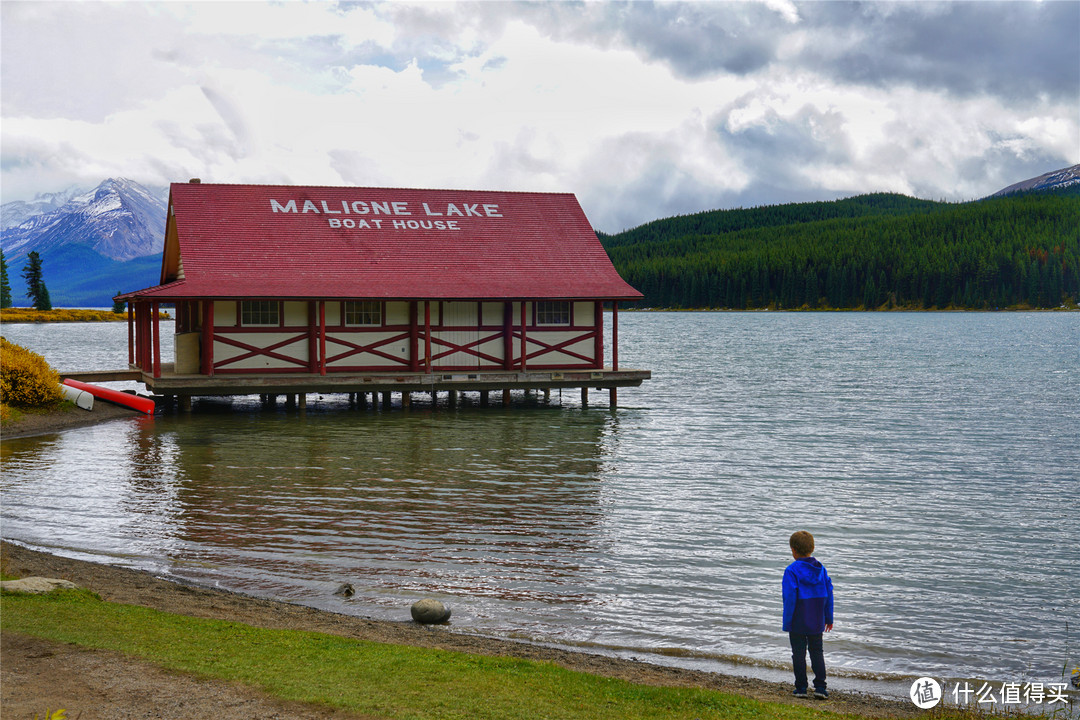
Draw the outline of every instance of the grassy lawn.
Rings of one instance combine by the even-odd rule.
[[[388,718],[432,720],[443,718],[541,719],[716,718],[849,718],[813,707],[765,703],[729,694],[699,689],[653,687],[566,670],[550,663],[467,654],[362,641],[313,632],[263,629],[238,623],[181,616],[135,606],[104,602],[86,590],[69,590],[38,596],[5,593],[0,601],[0,623],[4,629],[61,642],[121,652],[170,669],[251,685],[283,699],[317,703]]]

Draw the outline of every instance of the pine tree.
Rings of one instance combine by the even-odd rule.
[[[39,254],[35,251],[31,251],[27,256],[27,263],[24,267],[22,276],[26,282],[27,296],[32,302],[34,308],[43,311],[52,309],[47,289],[43,281],[42,272],[42,262]]]
[[[13,303],[7,270],[7,264],[2,251],[0,251],[0,309],[12,307]]]

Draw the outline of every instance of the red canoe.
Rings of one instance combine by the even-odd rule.
[[[153,414],[156,406],[152,399],[70,379],[64,379],[62,384],[90,393],[96,398],[131,408],[149,415]]]

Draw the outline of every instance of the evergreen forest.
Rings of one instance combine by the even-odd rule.
[[[1075,307],[1080,297],[1080,185],[1056,192],[1034,192],[959,204],[926,201],[893,194],[872,194],[835,201],[713,211],[659,220],[613,235],[597,233],[620,275],[645,295],[639,306],[652,308],[787,309],[974,309]]]

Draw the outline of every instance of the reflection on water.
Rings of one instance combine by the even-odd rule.
[[[829,662],[840,671],[1057,680],[1066,660],[1065,623],[1080,616],[1080,582],[1072,558],[1080,528],[1080,315],[630,314],[619,320],[623,363],[654,369],[654,381],[620,394],[620,409],[582,408],[574,397],[501,408],[358,410],[333,397],[311,398],[308,410],[263,409],[251,399],[199,406],[196,413],[121,422],[3,443],[3,536],[23,543],[355,614],[402,619],[415,598],[432,594],[452,604],[457,629],[690,658],[738,656],[766,665],[785,662],[787,638],[779,631],[779,583],[793,529],[810,529],[837,587],[837,627],[828,640]],[[332,594],[342,581],[358,591],[350,600]]]

